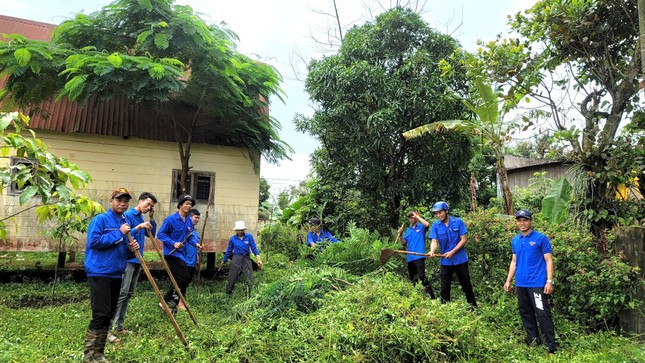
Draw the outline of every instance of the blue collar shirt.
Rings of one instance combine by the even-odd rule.
[[[163,242],[164,256],[171,256],[179,258],[185,262],[186,262],[186,251],[185,244],[188,243],[191,238],[187,238],[194,230],[192,221],[189,216],[182,218],[178,212],[167,217],[160,228],[158,234],[158,239]],[[174,248],[174,242],[183,242],[185,246],[178,249],[173,253],[171,254]]]
[[[545,286],[547,278],[546,261],[543,254],[552,253],[552,248],[549,238],[538,232],[532,230],[524,237],[521,232],[512,239],[512,248],[513,252],[516,256],[516,286],[526,288],[541,288]]]
[[[454,249],[458,244],[462,236],[467,234],[467,229],[463,221],[459,218],[449,215],[449,219],[447,227],[441,220],[437,220],[432,224],[429,237],[438,241],[442,253],[447,253]],[[468,261],[465,245],[453,255],[450,259],[442,257],[440,264],[449,266],[452,265],[458,265]]]
[[[144,251],[144,247],[146,235],[146,228],[142,228],[137,231],[136,228],[138,225],[145,222],[143,214],[134,208],[131,208],[124,213],[124,217],[126,221],[131,227],[131,234],[132,238],[136,240],[140,246],[139,251],[143,257]],[[151,220],[150,222],[153,228],[151,232],[153,236],[156,235],[157,226],[155,221]],[[129,263],[140,264],[136,257],[127,261]]]
[[[407,228],[403,238],[407,245],[407,251],[412,252],[421,253],[426,254],[425,242],[426,234],[426,229],[424,225],[418,222],[415,223],[415,224]],[[425,259],[425,256],[411,255],[407,255],[407,262],[409,262],[420,259]]]
[[[235,255],[249,256],[251,251],[256,255],[256,256],[260,254],[256,244],[253,237],[250,233],[245,233],[241,239],[236,234],[230,237],[228,247],[226,252],[223,258],[222,262],[226,263],[228,259]]]
[[[128,248],[128,242],[124,235],[120,232],[120,227],[127,222],[124,217],[117,214],[111,209],[94,217],[91,221],[88,228],[84,265],[87,276],[96,277],[121,278],[126,266],[126,262],[132,255]]]

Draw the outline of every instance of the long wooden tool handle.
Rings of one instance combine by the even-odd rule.
[[[140,253],[138,249],[134,251],[136,257],[140,263],[143,269],[159,300],[162,305],[163,310],[170,319],[173,326],[179,338],[180,338],[186,349],[189,349],[189,345],[183,333],[177,323],[174,317],[157,286],[150,272],[148,267]],[[130,244],[134,243],[130,233],[126,233]]]
[[[401,233],[400,235],[397,230],[397,237],[395,241],[395,244],[399,244],[398,243],[401,237]],[[405,224],[404,222],[401,227],[402,229],[405,225]]]
[[[151,240],[154,247],[160,257],[162,263],[172,283],[175,290],[180,297],[180,301],[184,304],[188,313],[195,325],[199,325],[197,320],[192,312],[192,310],[189,305],[184,296],[181,292],[179,287],[167,263],[164,258],[163,254],[157,244],[157,240],[153,237],[150,231],[146,229],[149,239]]]
[[[203,248],[204,243],[206,224],[208,220],[210,207],[212,203],[213,195],[213,189],[211,188],[209,192],[208,202],[206,208],[204,220],[202,224],[202,228],[200,236],[202,242],[201,244]],[[198,251],[197,260],[197,279],[196,284],[198,287],[200,282],[201,276],[202,263],[203,257],[203,252]]]
[[[394,250],[394,252],[399,253],[413,255],[421,256],[432,257],[430,254],[421,253],[415,252],[406,251],[402,250]]]

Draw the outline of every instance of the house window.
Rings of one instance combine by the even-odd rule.
[[[186,180],[186,194],[189,194],[194,197],[196,201],[207,203],[211,191],[214,187],[215,181],[215,174],[210,172],[194,171],[189,171]],[[181,187],[181,170],[174,168],[172,177],[173,179],[173,187],[172,194],[175,201],[177,201],[180,195],[184,194]]]

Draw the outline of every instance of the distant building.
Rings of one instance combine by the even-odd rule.
[[[177,197],[181,194],[179,179],[181,166],[174,134],[170,125],[155,118],[155,112],[142,106],[128,104],[126,100],[117,98],[106,102],[91,101],[83,107],[66,99],[48,102],[43,107],[50,117],[32,116],[30,126],[37,131],[37,136],[47,144],[51,152],[76,164],[91,175],[92,183],[80,193],[100,202],[107,208],[110,190],[118,186],[126,186],[133,195],[132,207],[140,194],[145,191],[153,193],[158,199],[155,218],[160,224],[166,216],[176,212]],[[250,154],[249,150],[226,143],[227,126],[199,118],[197,124],[199,131],[193,135],[190,163],[192,167],[187,184],[188,191],[197,201],[196,208],[204,214],[209,194],[213,191],[214,203],[211,207],[205,233],[206,251],[225,251],[235,220],[244,220],[252,233],[257,229],[260,175],[254,168],[252,160],[259,164],[259,156]],[[8,221],[8,244],[0,244],[0,250],[57,251],[57,243],[44,238],[42,232],[50,226],[37,225],[35,213],[27,211]],[[48,40],[55,25],[0,15],[0,34],[19,33],[30,39]],[[0,191],[1,216],[7,216],[39,202],[37,198],[21,208],[18,201],[20,191],[16,184]],[[20,164],[30,165],[35,161],[11,156],[0,158],[0,166]],[[177,106],[174,111],[179,119],[189,122],[188,111]],[[84,242],[69,249],[84,250]],[[202,223],[197,227],[201,233]]]
[[[534,178],[534,174],[538,172],[547,172],[546,177],[550,179],[557,179],[561,177],[566,177],[571,183],[572,181],[568,172],[573,163],[566,161],[559,161],[544,159],[535,159],[510,155],[504,155],[504,160],[507,170],[509,186],[512,192],[519,188],[527,188],[531,183],[531,178]],[[498,184],[498,198],[502,195]]]

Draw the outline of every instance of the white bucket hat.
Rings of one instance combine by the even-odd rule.
[[[238,230],[246,230],[245,222],[243,221],[235,221],[235,224],[233,230],[237,231]]]

